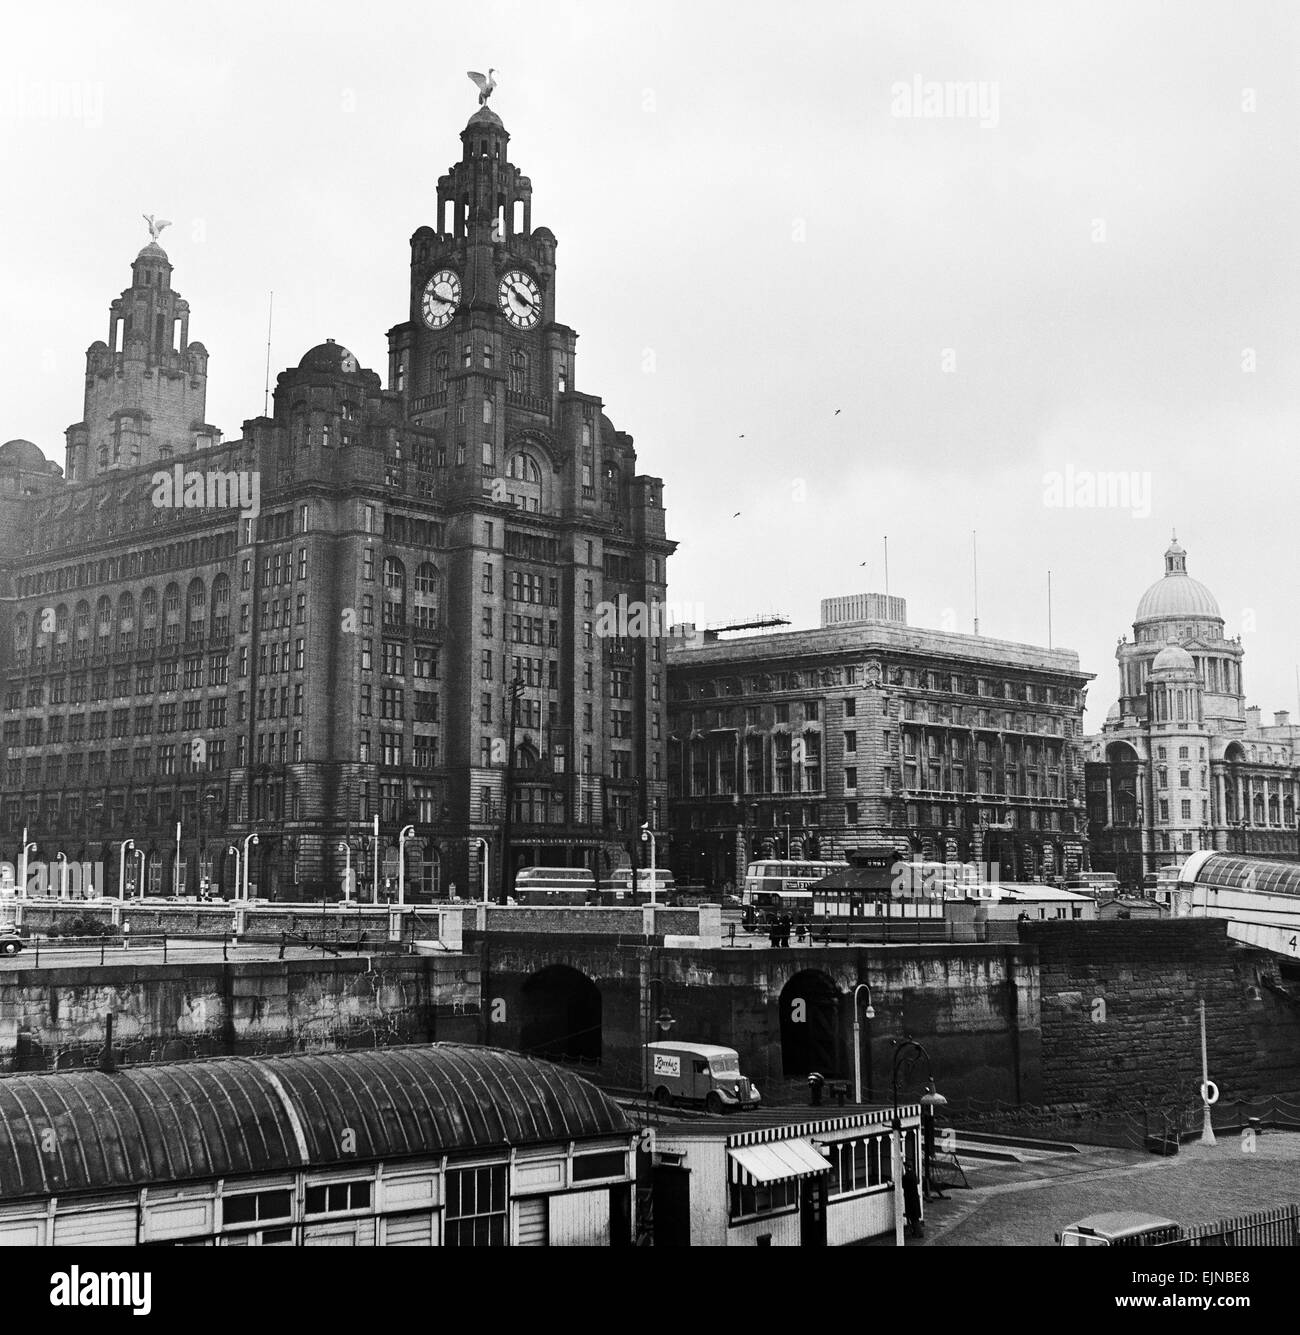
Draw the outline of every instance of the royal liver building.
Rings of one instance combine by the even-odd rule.
[[[532,223],[532,184],[508,158],[509,134],[485,104],[461,131],[461,157],[437,183],[436,216],[410,239],[410,287],[397,298],[386,379],[328,338],[277,377],[270,416],[253,417],[233,442],[204,420],[209,352],[190,338],[190,315],[155,225],[87,358],[83,419],[67,431],[66,472],[24,439],[0,446],[0,645],[3,649],[3,794],[0,800],[0,855],[15,863],[25,828],[39,858],[104,864],[102,889],[116,894],[122,841],[128,892],[234,891],[234,848],[249,844],[252,893],[288,900],[337,896],[349,860],[369,897],[377,820],[379,879],[396,881],[398,834],[403,831],[409,896],[478,891],[486,857],[495,889],[505,865],[583,863],[603,872],[629,859],[640,822],[660,819],[665,793],[665,666],[660,639],[601,635],[606,605],[663,602],[668,555],[661,479],[640,472],[633,442],[581,386],[574,330],[558,321],[556,236]]]

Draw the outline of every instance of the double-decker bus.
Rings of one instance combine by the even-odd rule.
[[[596,898],[595,876],[589,867],[527,867],[519,870],[515,876],[513,897],[518,905],[584,905]]]
[[[787,912],[805,918],[811,917],[813,902],[812,886],[826,876],[847,868],[849,864],[841,861],[798,861],[767,860],[749,863],[743,885],[743,898],[745,906],[759,913]]]

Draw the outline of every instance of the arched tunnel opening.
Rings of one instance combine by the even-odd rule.
[[[555,964],[546,967],[531,976],[521,989],[521,1007],[520,1048],[527,1055],[599,1063],[602,1055],[602,998],[598,987],[583,973],[566,965]]]
[[[792,977],[782,990],[779,1005],[783,1074],[788,1079],[803,1076],[815,1071],[824,1075],[839,1074],[840,1060],[839,1023],[840,990],[831,978],[817,971],[804,971]]]

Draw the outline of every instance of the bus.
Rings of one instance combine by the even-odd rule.
[[[643,904],[651,902],[651,870],[647,868],[620,867],[613,870],[605,880],[600,890],[601,903]],[[658,867],[653,872],[654,900],[657,904],[667,904],[675,892],[676,886],[672,872],[668,868]],[[635,890],[633,887],[635,873]]]
[[[513,897],[517,904],[534,906],[557,905],[584,905],[594,900],[596,895],[594,874],[589,867],[527,867],[519,870],[515,876]]]
[[[800,861],[767,860],[749,863],[745,874],[742,895],[745,907],[759,913],[789,912],[804,919],[811,918],[813,900],[812,887],[816,882],[836,871],[847,869],[848,863],[840,861]]]
[[[1104,894],[1118,896],[1121,889],[1116,873],[1110,872],[1080,871],[1066,877],[1062,883],[1062,888],[1069,890],[1090,894]]]

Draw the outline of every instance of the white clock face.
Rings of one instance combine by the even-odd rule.
[[[429,278],[424,287],[421,305],[422,317],[429,328],[438,329],[445,327],[454,317],[461,301],[461,284],[456,272],[443,268]]]
[[[499,280],[498,299],[501,310],[509,322],[517,328],[526,329],[533,327],[540,320],[542,304],[541,292],[536,282],[527,274],[519,270],[510,270]]]

